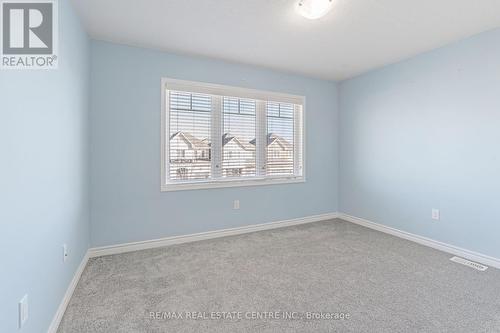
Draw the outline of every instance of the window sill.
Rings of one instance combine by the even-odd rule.
[[[185,183],[176,183],[164,184],[160,187],[162,192],[189,190],[209,189],[220,188],[238,187],[255,186],[262,186],[280,184],[284,184],[305,183],[305,177],[295,177],[293,178],[283,178],[261,179],[237,180],[233,180],[205,181]]]

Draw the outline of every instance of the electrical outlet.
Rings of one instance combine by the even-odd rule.
[[[63,262],[67,262],[66,261],[68,257],[68,253],[67,246],[66,244],[63,244]]]
[[[440,220],[440,210],[438,209],[432,209],[431,216],[433,220]]]
[[[25,295],[19,302],[19,328],[22,328],[26,322],[28,318],[28,295]]]
[[[233,205],[233,209],[237,210],[240,209],[240,201],[238,200],[234,200]]]

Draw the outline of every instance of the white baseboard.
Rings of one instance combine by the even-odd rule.
[[[213,231],[187,235],[170,237],[159,239],[130,243],[94,248],[90,248],[85,255],[75,273],[73,278],[68,287],[65,294],[49,327],[48,333],[56,333],[65,311],[81,276],[89,258],[154,248],[177,244],[197,241],[247,233],[264,230],[268,230],[273,229],[333,219],[338,217],[338,213],[323,214],[287,220],[247,226]]]
[[[89,248],[89,257],[97,257],[141,250],[162,247],[171,245],[198,241],[228,236],[237,235],[258,231],[267,230],[303,224],[338,218],[338,213],[325,213],[327,214],[315,215],[301,218],[251,225],[241,227],[226,229],[212,231],[193,234],[169,237],[158,239],[127,243],[101,247]]]
[[[60,304],[52,321],[47,332],[50,333],[56,333],[65,311],[76,287],[89,259],[89,255],[88,250],[84,256],[73,277]]]
[[[338,218],[353,223],[372,229],[398,237],[445,252],[484,264],[485,265],[500,269],[500,259],[475,252],[425,237],[417,235],[377,223],[364,219],[342,213],[338,213]]]
[[[382,232],[442,251],[500,269],[500,259],[464,249],[428,238],[390,227],[364,219],[342,213],[328,213],[324,214],[316,215],[306,217],[233,228],[212,231],[188,235],[176,236],[158,239],[93,248],[89,249],[82,260],[60,304],[49,328],[47,333],[56,333],[65,311],[86,265],[89,258],[135,251],[197,241],[242,234],[291,226],[328,220],[337,218],[372,229]]]

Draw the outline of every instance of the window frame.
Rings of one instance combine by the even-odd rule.
[[[263,186],[275,184],[283,184],[302,183],[306,181],[306,102],[305,96],[294,95],[239,87],[200,82],[182,80],[167,78],[161,78],[161,191],[172,191],[219,188],[253,186]],[[191,180],[184,182],[167,183],[169,164],[169,142],[167,141],[169,130],[169,103],[167,103],[167,91],[171,90],[213,95],[218,95],[221,99],[225,96],[256,100],[258,102],[268,101],[273,102],[288,103],[302,106],[301,115],[302,134],[301,143],[302,175],[261,176],[257,175],[252,177],[244,178],[223,178],[195,180]],[[215,112],[211,117],[215,116],[216,122],[220,122],[222,107],[219,105],[219,112]],[[212,151],[212,162],[219,158],[222,164],[222,156],[218,156],[223,152],[219,153]],[[295,158],[299,149],[294,149],[293,154]],[[211,130],[215,127],[212,121]],[[255,122],[259,122],[259,117],[257,117]],[[215,143],[215,150],[219,148]],[[256,158],[259,153],[256,150]],[[216,135],[223,131],[219,130]],[[264,113],[264,122],[266,117]]]

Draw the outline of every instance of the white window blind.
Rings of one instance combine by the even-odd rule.
[[[246,89],[212,85],[173,80],[166,80],[162,85],[164,109],[162,114],[164,119],[162,153],[162,190],[171,190],[215,187],[252,185],[304,181],[303,160],[303,98],[299,96],[279,94]]]
[[[212,107],[211,96],[185,92],[169,91],[169,122],[170,126],[169,131],[169,162],[168,179],[175,181],[184,181],[206,179],[211,178],[211,115]]]
[[[222,177],[230,178],[239,177],[251,177],[256,175],[256,157],[255,153],[256,149],[255,144],[251,142],[256,138],[256,100],[241,99],[233,97],[223,97],[223,111],[222,162],[223,168]]]
[[[266,106],[267,128],[267,175],[294,175],[294,104],[288,104],[278,103],[272,102],[268,102]]]

